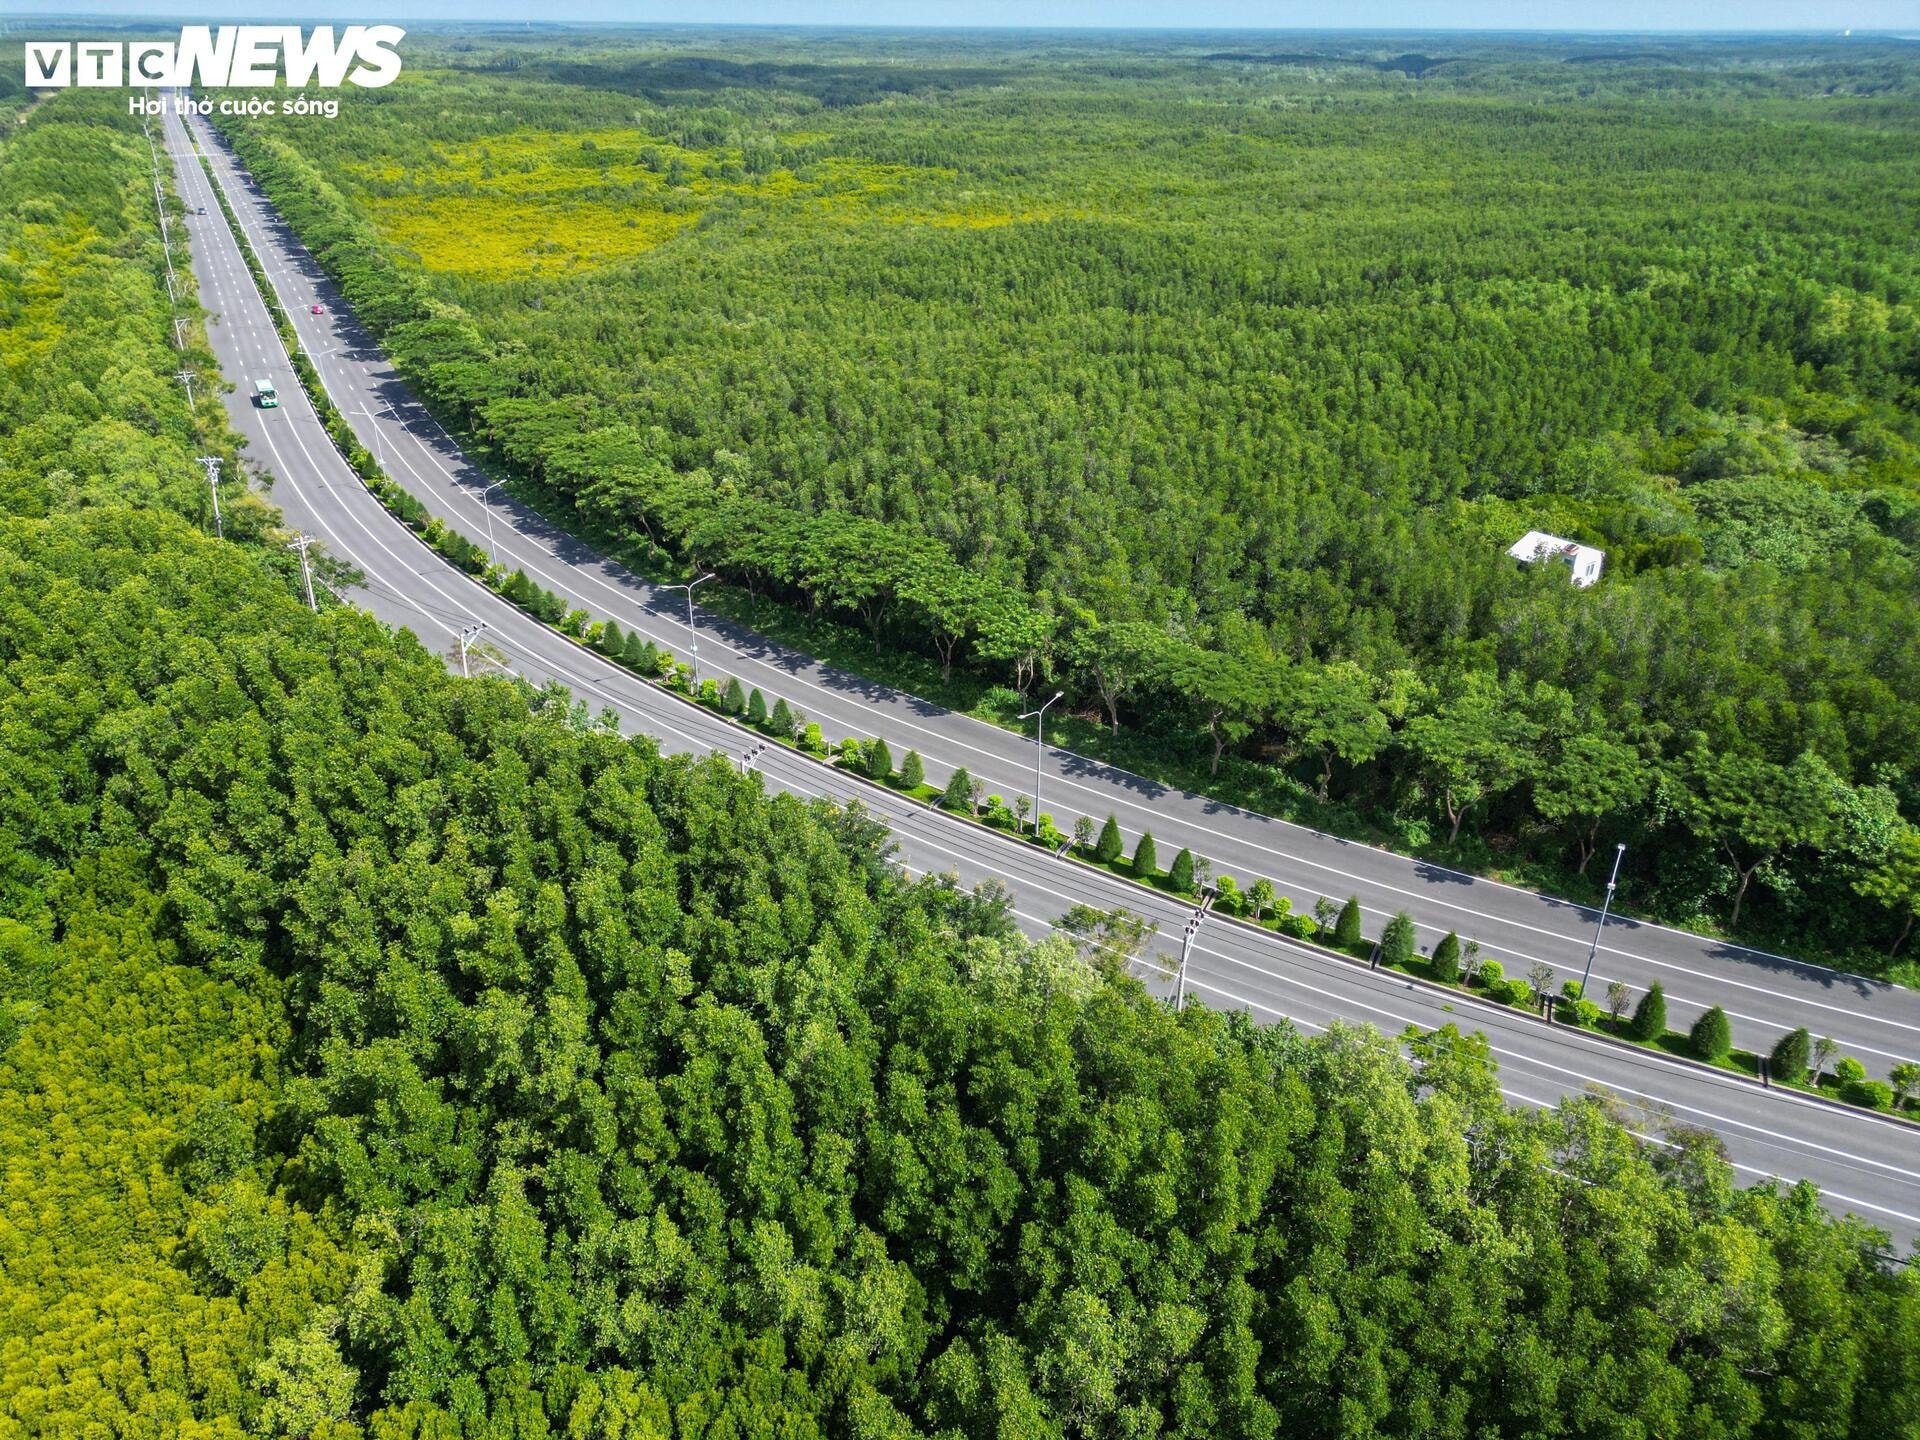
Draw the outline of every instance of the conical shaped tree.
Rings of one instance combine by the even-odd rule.
[[[1143,880],[1151,880],[1158,874],[1157,857],[1154,839],[1150,832],[1143,832],[1133,856],[1132,867],[1134,875]]]
[[[1111,864],[1119,859],[1123,850],[1122,835],[1115,816],[1110,814],[1104,823],[1095,846],[1094,855],[1095,860],[1103,864]]]
[[[1415,929],[1411,918],[1405,911],[1395,913],[1381,933],[1382,959],[1384,963],[1405,966],[1412,960],[1415,950]]]
[[[1727,1057],[1733,1047],[1728,1017],[1721,1007],[1715,1006],[1702,1014],[1695,1022],[1690,1032],[1690,1042],[1694,1055],[1701,1060],[1717,1063]]]
[[[1630,1025],[1630,1035],[1636,1040],[1647,1042],[1658,1040],[1666,1031],[1666,1003],[1662,986],[1656,982],[1642,998],[1637,1007]]]
[[[923,761],[916,750],[909,749],[901,764],[898,779],[903,787],[910,790],[915,789],[925,783],[925,774]]]
[[[1190,849],[1183,847],[1178,853],[1169,871],[1168,877],[1171,888],[1182,894],[1193,894],[1195,890],[1194,873],[1194,860]]]
[[[599,644],[602,653],[617,660],[623,653],[624,639],[623,633],[615,621],[609,619],[602,628]]]
[[[791,738],[795,728],[792,713],[783,697],[775,700],[775,703],[767,725],[773,733],[783,738]]]
[[[1435,947],[1430,963],[1433,978],[1444,983],[1452,984],[1458,981],[1460,970],[1459,964],[1460,944],[1457,933],[1450,931]]]
[[[1800,1027],[1780,1037],[1772,1051],[1769,1060],[1770,1073],[1773,1077],[1790,1083],[1805,1084],[1811,1060],[1812,1038],[1807,1027]]]
[[[941,797],[941,805],[947,810],[963,814],[971,814],[973,780],[964,766],[953,771]]]
[[[876,738],[868,748],[866,759],[867,763],[867,772],[871,778],[884,781],[892,777],[894,768],[891,753],[884,738]]]
[[[644,673],[647,669],[646,654],[648,648],[647,644],[637,632],[628,632],[623,642],[620,659],[627,668]]]
[[[1336,945],[1344,949],[1354,949],[1362,943],[1362,918],[1361,909],[1357,896],[1351,896],[1340,911],[1334,929],[1334,940]]]
[[[746,722],[757,728],[764,728],[768,717],[767,706],[762,692],[756,687],[751,692],[748,698],[746,713]]]
[[[737,677],[729,677],[724,688],[722,698],[722,710],[730,716],[738,716],[744,711],[747,702],[744,688]]]

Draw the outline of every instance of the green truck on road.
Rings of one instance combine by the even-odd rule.
[[[278,404],[277,392],[272,382],[267,379],[257,379],[254,383],[254,401],[261,408],[276,408]]]

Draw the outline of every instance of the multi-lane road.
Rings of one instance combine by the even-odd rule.
[[[1340,1021],[1373,1023],[1388,1033],[1456,1021],[1489,1034],[1510,1100],[1541,1106],[1597,1085],[1632,1106],[1649,1136],[1671,1121],[1716,1130],[1743,1177],[1812,1178],[1836,1208],[1853,1210],[1906,1242],[1920,1233],[1920,1134],[1896,1123],[1753,1085],[1348,964],[1216,917],[1203,923],[1189,955],[1186,988],[1203,1001],[1317,1029]],[[535,681],[555,680],[673,750],[744,755],[753,737],[644,683],[548,630],[440,558],[377,504],[334,449],[300,386],[179,117],[163,121],[213,349],[235,391],[223,397],[230,420],[275,482],[272,496],[289,521],[365,577],[356,601],[451,656],[464,629],[481,623],[494,660]],[[392,475],[446,521],[574,604],[686,652],[689,639],[669,598],[496,493],[483,507],[484,480],[414,399],[213,133],[194,120],[196,135],[332,399]],[[1167,789],[1059,751],[1047,754],[1046,807],[1057,814],[1117,812],[1130,832],[1150,825],[1163,845],[1189,844],[1230,874],[1269,877],[1304,905],[1319,895],[1358,893],[1376,917],[1406,907],[1431,936],[1454,927],[1521,972],[1537,958],[1577,975],[1594,918],[1580,907],[1428,867]],[[1834,1034],[1876,1069],[1920,1051],[1920,1013],[1906,993],[1647,925],[1610,929],[1595,976],[1666,982],[1676,1008],[1723,1002],[1743,1040],[1797,1022]],[[1010,887],[1021,924],[1038,934],[1074,902],[1135,910],[1160,926],[1151,950],[1169,969],[1189,907],[915,804],[776,747],[755,758],[770,787],[859,800],[890,824],[910,869],[950,871],[969,884],[997,877]],[[811,662],[710,617],[702,619],[702,664],[789,699],[835,733],[884,734],[897,750],[918,747],[936,778],[960,763],[1009,796],[1032,784],[1032,742]],[[260,376],[276,382],[281,407],[257,410],[245,394]]]

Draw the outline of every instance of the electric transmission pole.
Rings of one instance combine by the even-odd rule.
[[[217,538],[224,538],[223,520],[218,495],[218,481],[221,462],[220,457],[208,456],[196,457],[199,463],[205,468],[212,498],[213,516],[216,526]]]
[[[176,378],[181,381],[186,388],[187,395],[191,412],[195,407],[193,392],[193,373],[189,370],[184,368],[176,373]]]
[[[312,579],[308,548],[317,541],[315,537],[302,533],[294,540],[288,543],[288,548],[297,550],[300,555],[306,595],[311,610],[317,612],[317,604]]]

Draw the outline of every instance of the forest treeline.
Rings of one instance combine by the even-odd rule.
[[[1415,91],[1369,66],[957,53],[948,85],[910,79],[914,104],[824,104],[816,70],[682,66],[663,90],[658,74],[687,48],[565,58],[577,89],[460,52],[338,124],[293,133],[237,125],[242,156],[404,370],[450,424],[603,531],[1004,686],[1061,685],[1084,714],[1149,740],[1179,770],[1242,798],[1271,797],[1277,768],[1302,809],[1387,826],[1404,844],[1580,885],[1575,873],[1611,842],[1626,841],[1636,906],[1870,967],[1907,951],[1920,907],[1920,327],[1909,215],[1920,193],[1912,63],[1881,52],[1662,59],[1503,51],[1498,63],[1432,70]],[[621,264],[527,253],[516,279],[457,259],[525,235],[695,219]],[[1609,572],[1599,587],[1575,592],[1559,570],[1526,571],[1505,550],[1531,527],[1604,546]],[[539,43],[500,52],[539,72]]]
[[[559,692],[450,676],[441,657],[346,605],[307,611],[271,530],[208,538],[193,454],[230,436],[179,424],[144,140],[113,104],[77,93],[0,144],[0,304],[8,312],[0,637],[0,1436],[399,1437],[1081,1436],[1910,1435],[1920,1423],[1920,1287],[1866,1226],[1829,1217],[1809,1187],[1740,1189],[1711,1137],[1682,1129],[1649,1146],[1598,1096],[1546,1113],[1509,1111],[1480,1036],[1304,1035],[1194,1008],[1175,1016],[1126,974],[1125,925],[1029,943],[997,897],[903,876],[870,818],[761,793],[758,779],[623,739]],[[80,440],[102,426],[143,448],[109,479],[87,446],[49,447],[39,418]]]

